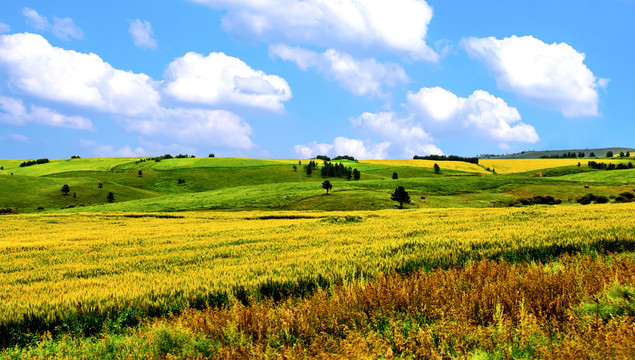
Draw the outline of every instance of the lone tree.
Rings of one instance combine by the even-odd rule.
[[[292,166],[294,172],[298,171],[297,170],[297,166],[295,165]]]
[[[103,184],[101,183],[100,184],[99,182],[98,187],[100,190],[103,188]]]
[[[107,197],[107,200],[110,202],[114,202],[115,198],[114,200],[114,194],[111,192],[110,191]]]
[[[433,167],[434,171],[434,172],[438,174],[440,172],[440,168],[438,164],[435,163]]]
[[[322,188],[326,190],[326,194],[328,195],[329,190],[333,187],[329,180],[325,180],[322,184]]]
[[[608,151],[606,154],[606,157],[612,158],[614,155],[612,151]]]
[[[307,176],[311,176],[312,172],[312,167],[308,165],[305,166],[305,171]]]
[[[399,186],[391,196],[391,199],[395,201],[399,202],[399,209],[403,208],[403,203],[412,203],[408,194],[405,190],[403,186]]]
[[[70,188],[68,184],[64,184],[61,189],[61,191],[62,191],[64,195],[68,195],[69,191],[70,193]]]
[[[353,176],[354,180],[359,180],[361,176],[360,172],[356,169],[354,169],[353,172]]]
[[[392,175],[392,179],[398,179],[398,175],[395,171]]]
[[[142,176],[142,170],[139,170],[138,172],[138,176]]]

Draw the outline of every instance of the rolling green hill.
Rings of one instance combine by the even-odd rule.
[[[635,154],[635,148],[611,147],[613,148],[584,149],[553,150],[533,151],[525,151],[518,153],[498,155],[491,154],[481,155],[480,154],[479,159],[538,159],[544,156],[550,157],[556,155],[560,156],[565,153],[573,152],[577,155],[581,152],[585,154],[585,157],[589,157],[592,151],[596,157],[605,157],[608,151],[612,151],[615,157],[622,152],[629,152]]]
[[[153,211],[177,211],[222,209],[233,210],[266,209],[283,210],[372,210],[392,208],[396,205],[389,196],[399,186],[404,186],[411,196],[410,208],[461,207],[477,207],[500,206],[524,197],[551,195],[567,203],[589,192],[583,185],[593,184],[593,190],[597,195],[614,196],[624,191],[631,191],[635,180],[635,170],[596,170],[581,166],[571,159],[555,160],[509,160],[505,163],[495,163],[502,160],[489,160],[488,166],[495,166],[500,173],[487,172],[482,166],[461,162],[439,162],[442,170],[437,175],[432,167],[435,162],[423,160],[341,161],[346,166],[358,169],[362,175],[359,181],[342,178],[329,178],[334,188],[328,196],[321,187],[322,178],[318,170],[308,177],[303,168],[310,160],[283,159],[195,158],[171,159],[159,161],[140,161],[136,158],[104,158],[100,159],[61,159],[26,167],[18,166],[25,160],[0,160],[0,205],[0,209],[14,208],[23,213],[42,212]],[[65,183],[70,186],[70,194],[64,195],[60,190]],[[115,203],[109,203],[106,198],[111,191],[114,195]],[[627,163],[633,159],[616,159],[610,161]],[[398,179],[392,179],[393,173],[398,173]]]

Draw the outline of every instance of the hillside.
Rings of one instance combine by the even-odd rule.
[[[409,192],[412,201],[410,208],[486,207],[513,202],[523,197],[551,195],[566,202],[571,202],[589,192],[582,184],[594,184],[594,193],[609,197],[630,190],[635,170],[605,171],[590,169],[582,159],[540,159],[530,160],[484,159],[477,165],[464,162],[443,161],[439,163],[441,170],[438,174],[433,171],[434,161],[424,160],[341,161],[344,166],[359,169],[362,179],[328,178],[334,186],[332,191],[327,197],[320,184],[326,179],[320,176],[321,160],[311,176],[305,174],[304,167],[310,160],[273,159],[201,158],[170,159],[159,161],[141,161],[135,158],[109,158],[105,159],[57,159],[44,164],[20,167],[23,160],[0,160],[0,187],[0,209],[14,208],[21,213],[43,212],[157,211],[222,210],[374,210],[395,208],[389,196],[400,185]],[[616,164],[634,162],[632,158],[628,159],[615,158],[599,160]],[[64,183],[69,185],[70,191],[66,196],[60,191]],[[110,204],[106,197],[112,191],[115,201]],[[398,173],[398,179],[393,179],[393,173]]]
[[[635,153],[635,148],[610,147],[612,148],[582,149],[551,150],[535,151],[524,151],[519,153],[495,155],[496,154],[487,154],[479,155],[479,159],[538,159],[542,157],[550,157],[556,155],[560,156],[563,154],[572,152],[577,155],[581,152],[585,154],[585,158],[588,158],[592,152],[598,157],[602,158],[606,156],[607,152],[612,151],[615,157],[622,152],[627,153],[625,152]]]

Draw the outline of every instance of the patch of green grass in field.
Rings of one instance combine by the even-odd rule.
[[[51,159],[49,163],[35,165],[24,167],[18,165],[27,160],[0,160],[0,165],[6,169],[0,172],[0,173],[9,174],[12,172],[16,175],[42,176],[59,173],[82,171],[109,171],[120,165],[128,163],[134,163],[139,158],[96,158],[92,159]]]
[[[98,187],[99,182],[92,178],[78,177],[69,179],[46,177],[38,177],[19,175],[0,177],[0,208],[16,208],[21,212],[31,212],[38,211],[38,206],[46,210],[54,210],[70,206],[78,207],[106,203],[106,198],[109,192],[115,193],[116,199],[120,201],[127,201],[157,196],[158,195],[147,191],[117,184],[104,182],[101,191]],[[69,184],[70,191],[66,196],[62,193],[61,189],[64,184]]]
[[[612,185],[628,185],[635,186],[635,169],[625,169],[623,170],[597,170],[575,174],[565,175],[560,178],[564,180],[582,182],[597,183],[604,183]]]

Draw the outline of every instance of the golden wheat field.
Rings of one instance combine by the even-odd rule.
[[[175,215],[159,214],[112,214],[20,215],[0,218],[0,252],[3,257],[0,282],[0,324],[16,324],[28,319],[49,323],[59,322],[74,312],[109,312],[131,307],[149,314],[191,306],[200,306],[220,292],[230,292],[237,287],[252,289],[268,282],[288,282],[319,277],[331,282],[375,277],[379,274],[418,268],[447,268],[483,258],[521,260],[558,256],[564,251],[592,251],[597,243],[614,239],[631,244],[635,243],[635,207],[631,204],[499,209],[451,209],[344,213],[300,212],[192,212]]]
[[[589,161],[593,160],[599,162],[616,163],[625,162],[619,159],[610,160],[606,159],[601,159],[581,158],[579,159],[525,159],[521,160],[513,159],[479,159],[479,164],[488,168],[493,169],[498,173],[503,174],[524,172],[567,166],[573,166],[579,164],[586,166]]]

